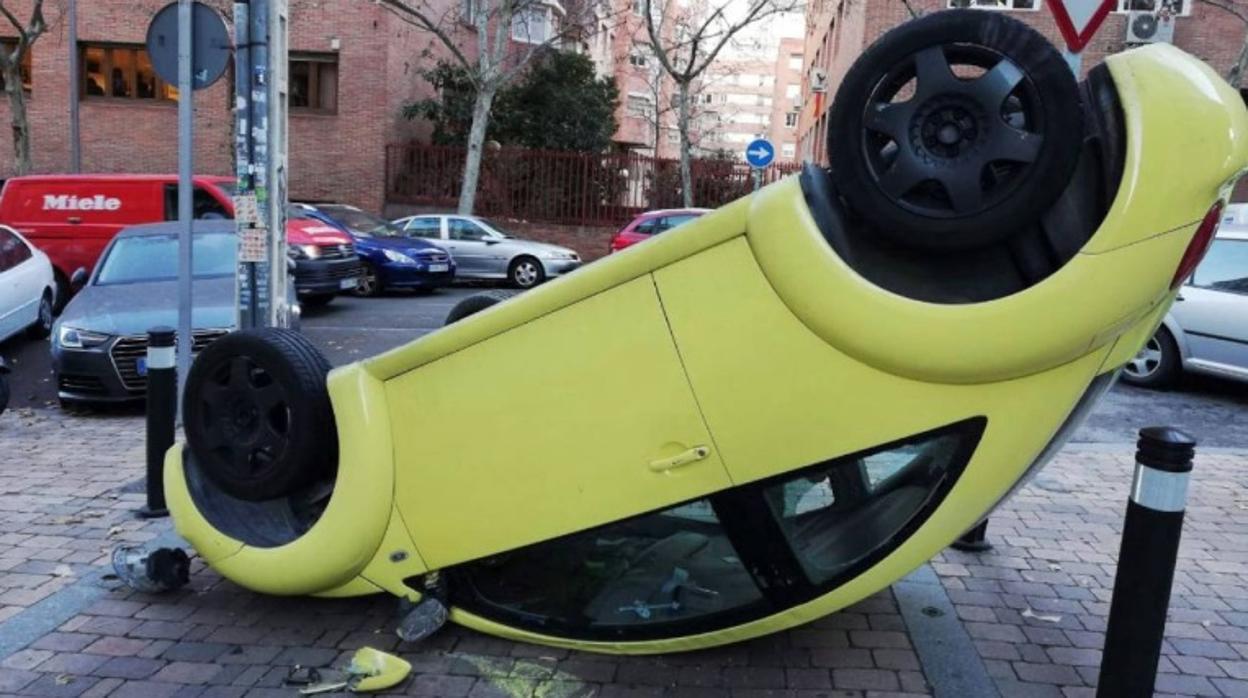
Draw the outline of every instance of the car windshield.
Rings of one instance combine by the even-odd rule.
[[[344,225],[357,234],[367,237],[397,237],[403,235],[403,228],[380,217],[355,208],[344,206],[321,206],[320,209],[323,213]]]
[[[478,220],[498,235],[505,238],[512,239],[516,238],[516,236],[506,229],[498,224],[493,220],[479,218]]]
[[[129,237],[117,239],[101,263],[95,285],[103,285],[176,280],[178,273],[178,242],[176,234]],[[235,272],[236,235],[225,233],[212,233],[194,235],[193,274],[195,278],[206,278],[230,276]]]

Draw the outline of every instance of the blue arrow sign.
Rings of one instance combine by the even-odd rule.
[[[775,149],[773,144],[766,139],[761,138],[751,141],[747,146],[745,152],[747,163],[752,167],[758,169],[765,168],[773,162],[775,157]]]

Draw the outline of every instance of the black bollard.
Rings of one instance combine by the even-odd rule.
[[[173,446],[175,439],[175,420],[177,408],[177,375],[175,355],[175,329],[163,326],[148,330],[148,346],[146,359],[147,377],[146,422],[146,505],[137,511],[141,518],[163,517],[168,515],[163,487],[163,465],[166,452]]]
[[[986,531],[988,523],[988,518],[984,520],[969,530],[952,543],[950,547],[963,552],[983,552],[992,549],[993,545],[986,540]]]
[[[1194,439],[1181,431],[1166,427],[1150,427],[1140,431],[1137,446],[1135,474],[1127,507],[1097,691],[1098,698],[1147,698],[1152,696],[1160,654],[1180,539],[1195,444]]]

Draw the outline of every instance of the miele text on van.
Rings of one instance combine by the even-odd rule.
[[[93,196],[82,197],[63,194],[59,195],[45,194],[43,198],[43,210],[78,211],[90,211],[94,210],[113,211],[120,210],[122,203],[120,199],[97,194]]]

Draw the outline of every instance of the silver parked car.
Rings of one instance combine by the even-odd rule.
[[[1134,359],[1124,367],[1122,378],[1129,383],[1146,387],[1161,388],[1170,385],[1183,370],[1248,381],[1248,207],[1234,206],[1228,210],[1221,228],[1204,259],[1183,286],[1177,300],[1156,333]]]
[[[493,223],[480,217],[445,214],[430,214],[405,217],[393,221],[409,235],[429,239],[450,251],[457,264],[457,278],[508,279],[514,286],[524,289],[531,288],[550,278],[565,274],[581,266],[580,256],[571,249],[549,244],[515,238]]]

